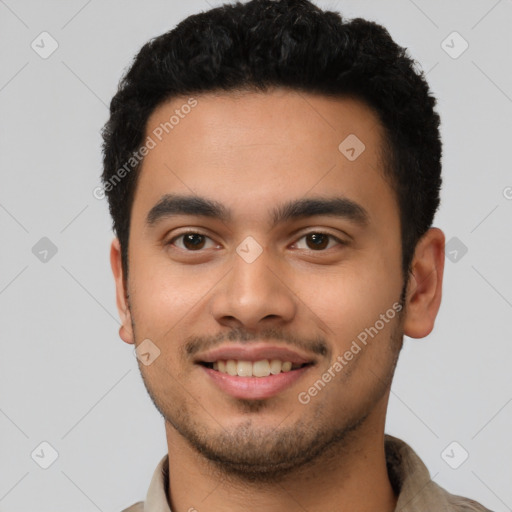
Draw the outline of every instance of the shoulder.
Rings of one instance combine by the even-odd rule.
[[[386,434],[385,441],[386,463],[391,484],[398,496],[398,500],[396,510],[404,512],[415,510],[440,510],[454,512],[491,512],[490,510],[472,499],[449,493],[448,491],[432,480],[428,469],[413,449],[400,439]]]
[[[121,512],[144,512],[144,502],[142,501],[140,501],[127,508],[122,510]]]
[[[464,497],[447,493],[447,500],[451,506],[453,511],[458,512],[491,512],[491,511],[479,503],[471,499]]]

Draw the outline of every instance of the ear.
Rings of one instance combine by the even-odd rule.
[[[122,268],[122,264],[121,249],[119,239],[115,238],[111,243],[110,260],[111,266],[115,281],[116,291],[116,302],[121,321],[121,326],[119,330],[119,334],[122,340],[130,344],[134,344],[134,337],[132,328],[131,315],[128,303],[127,294],[127,283],[125,283]]]
[[[408,282],[404,326],[404,334],[412,338],[422,338],[428,335],[433,329],[435,320],[440,306],[442,293],[442,284],[445,256],[444,252],[445,242],[444,232],[437,228],[430,228],[419,241],[416,247]]]

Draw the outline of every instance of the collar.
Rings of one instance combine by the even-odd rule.
[[[436,510],[436,512],[451,512],[461,510],[480,512],[489,511],[474,501],[450,494],[431,479],[428,469],[411,447],[403,441],[390,435],[385,435],[385,448],[387,468],[391,484],[398,498],[395,512],[424,512],[428,510]],[[154,472],[143,508],[143,512],[172,512],[167,501],[168,487],[168,455],[166,454],[160,461]],[[142,507],[138,510],[142,511]]]

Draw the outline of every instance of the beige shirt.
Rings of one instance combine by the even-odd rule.
[[[389,478],[398,496],[395,512],[491,512],[486,508],[470,499],[450,494],[430,479],[429,471],[415,452],[404,442],[397,438],[385,435],[385,448]],[[138,502],[121,512],[172,512],[167,501],[168,477],[168,455],[165,455],[159,463],[153,475],[145,502]]]

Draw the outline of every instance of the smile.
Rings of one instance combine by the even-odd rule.
[[[256,361],[240,360],[228,359],[230,360],[219,360],[212,363],[202,363],[207,367],[219,372],[232,376],[245,377],[256,377],[261,378],[288,372],[296,370],[308,364],[293,363],[290,361],[284,361],[277,359],[264,359]]]
[[[313,354],[309,354],[286,345],[276,345],[266,342],[256,342],[247,345],[235,344],[225,345],[197,355],[194,362],[205,374],[208,382],[224,394],[235,398],[249,400],[260,400],[276,396],[289,388],[306,373],[315,366],[317,361]]]

